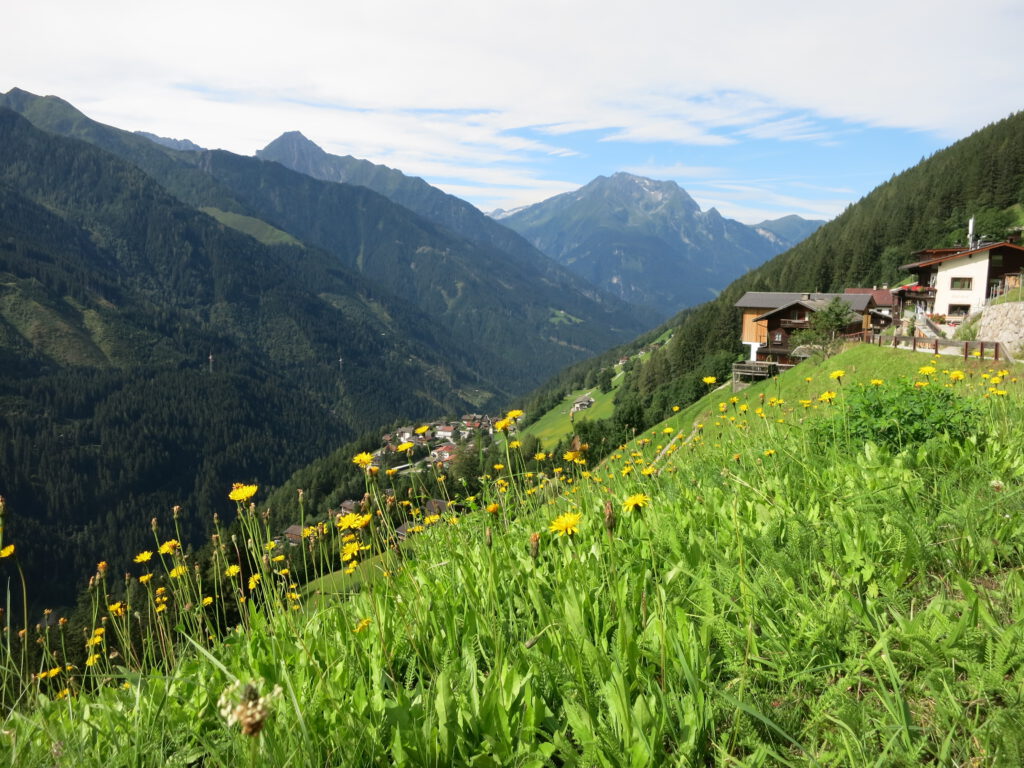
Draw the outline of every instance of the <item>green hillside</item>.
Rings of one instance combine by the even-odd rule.
[[[266,245],[292,245],[301,247],[301,242],[292,236],[258,219],[240,214],[225,211],[212,207],[204,207],[199,209],[216,219],[223,224],[246,234]]]
[[[459,499],[435,518],[418,511],[418,495],[404,511],[418,521],[414,553],[401,547],[377,558],[397,519],[379,476],[366,474],[367,507],[306,531],[301,547],[273,541],[261,522],[262,489],[238,487],[240,509],[254,493],[257,513],[242,515],[244,548],[214,548],[212,564],[193,571],[194,550],[169,543],[175,532],[163,527],[123,580],[100,576],[92,595],[93,615],[84,626],[36,631],[25,655],[15,640],[0,648],[0,694],[14,706],[2,721],[6,752],[17,766],[53,765],[56,744],[80,766],[247,765],[454,765],[1017,766],[1024,760],[1024,708],[1019,681],[1024,663],[1024,521],[1018,512],[1024,493],[1024,403],[1020,370],[861,345],[818,365],[808,364],[737,394],[713,389],[688,419],[682,410],[596,466],[584,454],[527,474],[514,451],[476,499]],[[305,594],[294,574],[331,572],[340,560],[353,575],[370,568],[357,589],[335,599]],[[6,535],[0,543],[0,566],[14,577],[21,541]]]
[[[1018,219],[1016,212],[1024,199],[1024,113],[1018,113],[980,130],[888,180],[795,247],[735,280],[715,300],[682,312],[665,326],[674,332],[671,341],[625,379],[617,396],[614,416],[586,435],[592,444],[616,445],[631,434],[663,419],[673,404],[688,404],[704,394],[703,375],[728,376],[732,362],[742,358],[740,313],[733,305],[746,291],[842,291],[848,287],[896,284],[907,277],[897,266],[908,261],[913,250],[964,242],[968,218],[976,216],[978,231],[996,239],[1005,236]],[[557,392],[578,386],[604,364],[607,356],[588,365],[579,365],[549,383],[530,400],[544,405]]]

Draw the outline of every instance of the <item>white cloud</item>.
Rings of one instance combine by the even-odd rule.
[[[908,0],[864,0],[856,5],[782,0],[693,4],[667,0],[526,0],[505,4],[463,0],[380,0],[374,3],[308,2],[292,5],[262,0],[183,1],[166,8],[118,0],[89,5],[73,0],[49,0],[44,3],[19,3],[7,9],[0,65],[7,86],[60,95],[104,122],[249,154],[285,130],[300,129],[331,152],[350,153],[407,170],[451,179],[471,168],[492,170],[496,179],[516,166],[530,165],[536,191],[564,182],[541,181],[540,160],[576,157],[573,134],[592,130],[621,166],[625,146],[663,142],[692,147],[717,147],[754,138],[800,143],[835,141],[835,122],[933,132],[952,140],[1019,108],[1024,66],[1009,44],[993,44],[993,36],[1024,27],[1024,5],[1016,0],[935,0],[926,7]],[[516,197],[531,184],[492,182],[484,187]],[[480,177],[465,175],[463,188],[474,188]]]

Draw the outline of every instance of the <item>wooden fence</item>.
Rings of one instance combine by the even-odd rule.
[[[935,354],[951,354],[954,350],[966,360],[973,358],[982,360],[989,359],[997,362],[1001,360],[1013,361],[1007,346],[997,341],[975,340],[970,341],[945,339],[936,337],[906,336],[896,335],[887,337],[867,331],[851,334],[843,337],[851,341],[858,341],[897,348],[907,348],[914,351],[931,352]]]

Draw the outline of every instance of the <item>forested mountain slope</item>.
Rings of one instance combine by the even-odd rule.
[[[57,97],[39,97],[14,88],[0,100],[47,131],[82,138],[138,166],[182,201],[220,216],[221,211],[257,218],[309,244],[319,246],[385,290],[406,299],[460,346],[483,376],[501,381],[507,390],[520,391],[533,387],[565,365],[629,339],[655,322],[654,316],[636,310],[581,283],[500,225],[490,224],[526,248],[502,251],[495,237],[475,243],[364,187],[320,181],[273,163],[221,151],[179,152],[131,133],[94,122]]]
[[[507,395],[500,381],[485,382],[467,363],[468,354],[417,310],[342,265],[335,256],[310,246],[266,246],[181,203],[134,166],[89,144],[44,133],[16,114],[0,108],[0,490],[9,503],[7,525],[19,535],[21,559],[37,577],[38,598],[67,598],[66,588],[91,570],[100,552],[117,559],[146,543],[136,523],[181,505],[183,534],[194,537],[206,528],[214,511],[226,512],[226,484],[237,478],[279,483],[297,467],[362,432],[394,419],[463,410]]]

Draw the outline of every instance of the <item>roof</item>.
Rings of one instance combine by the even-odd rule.
[[[801,292],[758,292],[752,291],[746,293],[733,305],[740,308],[766,309],[786,306],[807,296],[809,300],[819,301],[823,300],[827,302],[834,298],[844,298],[845,294],[829,293]]]
[[[754,318],[755,321],[763,320],[778,312],[797,306],[802,306],[812,312],[821,311],[831,303],[832,298],[826,299],[798,300],[790,302],[782,306],[770,310],[759,316]],[[849,306],[853,313],[862,313],[867,310],[872,298],[869,294],[833,295],[832,296],[840,299]]]
[[[1003,241],[995,243],[987,243],[976,248],[967,250],[945,249],[932,249],[928,251],[919,251],[913,255],[928,254],[925,258],[919,261],[900,265],[900,269],[912,270],[911,269],[931,266],[951,260],[963,257],[972,257],[977,254],[997,249],[1008,249],[1024,255],[1024,247]]]
[[[891,307],[893,303],[892,291],[887,288],[880,289],[874,288],[846,288],[844,294],[848,295],[852,294],[855,295],[869,294],[874,298],[874,302],[877,307]]]

